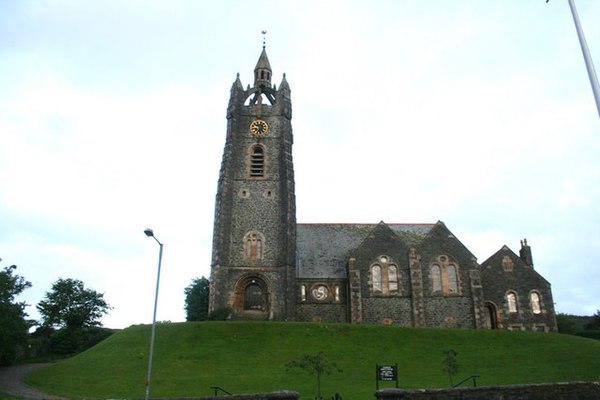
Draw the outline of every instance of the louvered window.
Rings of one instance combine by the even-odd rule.
[[[264,151],[263,147],[257,145],[252,148],[250,164],[250,177],[264,177],[264,166],[265,162]]]

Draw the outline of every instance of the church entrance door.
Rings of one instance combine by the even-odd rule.
[[[488,324],[490,329],[498,329],[498,323],[496,307],[493,303],[489,302],[486,302],[486,308],[488,312]]]
[[[245,290],[244,299],[244,310],[255,310],[264,311],[267,305],[266,302],[265,293],[263,293],[263,290],[259,284],[255,283],[251,283],[246,286]]]
[[[268,287],[264,280],[257,276],[248,276],[240,280],[236,285],[235,292],[234,313],[237,318],[242,319],[267,319],[269,314],[269,294]]]

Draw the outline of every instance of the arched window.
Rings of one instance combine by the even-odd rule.
[[[245,257],[247,258],[251,258],[252,250],[252,239],[249,237],[248,237],[245,242],[244,253],[245,251]]]
[[[511,313],[516,313],[517,311],[517,297],[515,293],[514,292],[510,292],[506,295],[508,310]]]
[[[388,268],[388,288],[390,292],[394,292],[398,291],[398,278],[397,267],[394,265],[389,265]]]
[[[456,268],[454,265],[449,265],[446,267],[446,271],[448,283],[448,288],[451,294],[452,293],[457,293],[458,291],[457,277]]]
[[[370,269],[371,273],[371,291],[376,292],[377,296],[381,296],[398,295],[400,290],[400,281],[401,277],[397,265],[391,263],[390,257],[386,255],[380,255],[375,263],[371,265]]]
[[[432,291],[435,292],[441,292],[442,290],[441,274],[441,270],[440,266],[434,264],[431,268],[431,273]]]
[[[439,255],[433,261],[430,268],[431,292],[438,295],[454,295],[460,293],[460,285],[459,268],[455,261],[453,261],[448,255]]]
[[[262,260],[264,257],[264,248],[265,250],[264,242],[264,238],[262,234],[255,231],[251,231],[246,234],[243,241],[244,243],[244,255],[246,259],[257,260]]]
[[[265,161],[264,148],[259,145],[255,145],[251,148],[250,161],[250,177],[258,177],[256,178],[264,177],[265,171]]]
[[[301,301],[306,301],[306,285],[301,285]]]
[[[531,292],[530,297],[530,299],[531,309],[534,314],[540,314],[541,312],[541,306],[540,297],[538,293],[536,292]]]
[[[372,289],[374,291],[379,291],[379,293],[382,289],[381,272],[381,268],[379,265],[375,265],[371,267],[371,271]]]

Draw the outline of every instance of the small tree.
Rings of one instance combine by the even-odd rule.
[[[453,376],[457,374],[459,367],[457,360],[457,352],[452,349],[448,349],[443,352],[444,356],[443,363],[442,361],[443,366],[442,370],[447,373],[450,379],[451,386],[454,386],[453,381]]]
[[[86,289],[82,281],[74,279],[64,279],[60,278],[54,283],[50,292],[46,292],[44,299],[38,303],[37,308],[41,315],[44,327],[51,328],[60,328],[56,331],[49,329],[45,330],[51,334],[49,338],[51,352],[64,355],[77,353],[90,346],[91,337],[94,333],[94,328],[101,326],[101,319],[111,308],[105,300],[103,294],[99,293],[92,289]]]
[[[318,354],[312,355],[307,354],[295,360],[290,361],[285,364],[286,370],[295,369],[300,369],[310,374],[315,374],[317,381],[317,399],[322,399],[321,386],[321,377],[324,375],[330,375],[333,371],[344,372],[333,362],[328,360],[325,354],[321,350]]]
[[[42,317],[44,325],[70,329],[74,330],[96,326],[101,326],[101,318],[108,313],[111,308],[104,299],[104,295],[92,289],[86,289],[83,282],[79,280],[69,278],[65,279],[59,278],[52,286],[52,290],[46,293],[44,299],[36,306]]]
[[[15,301],[15,297],[31,286],[31,283],[27,281],[22,277],[13,273],[16,269],[15,265],[3,269],[0,273],[0,365],[10,365],[15,361],[17,353],[17,346],[25,343],[30,325],[26,319],[27,315],[24,311],[26,304],[22,302]]]
[[[192,283],[184,289],[185,301],[186,321],[202,321],[208,319],[209,286],[209,280],[203,276],[204,277],[193,279]]]

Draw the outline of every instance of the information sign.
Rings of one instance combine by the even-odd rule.
[[[398,372],[397,364],[391,365],[382,365],[376,364],[376,386],[379,390],[379,381],[396,381],[396,389],[398,386]]]

